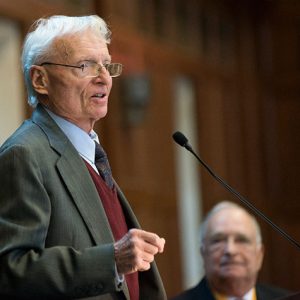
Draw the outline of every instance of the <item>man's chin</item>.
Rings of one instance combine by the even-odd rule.
[[[103,118],[107,115],[107,108],[104,109],[103,107],[102,109],[99,109],[96,113],[95,111],[93,118],[94,116],[95,121],[97,121]]]
[[[228,266],[222,267],[221,272],[220,271],[222,277],[227,278],[236,278],[234,277],[240,278],[245,275],[245,271],[244,267],[237,265],[232,265]]]

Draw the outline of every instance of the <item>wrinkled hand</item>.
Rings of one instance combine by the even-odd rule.
[[[138,271],[145,271],[150,269],[150,263],[154,260],[154,256],[158,253],[162,253],[164,249],[165,239],[161,238],[157,235],[153,233],[138,229],[130,229],[126,235],[121,239],[114,244],[115,257],[117,269],[119,274],[127,274],[132,273]]]

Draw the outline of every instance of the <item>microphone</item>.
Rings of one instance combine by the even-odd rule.
[[[293,245],[300,250],[300,244],[282,229],[274,223],[258,209],[250,202],[238,192],[228,184],[220,177],[216,174],[213,171],[194,151],[188,141],[184,134],[178,131],[172,135],[172,136],[175,142],[181,146],[185,148],[194,155],[197,159],[203,166],[212,176],[213,178],[234,195],[245,205],[257,215],[270,225]]]

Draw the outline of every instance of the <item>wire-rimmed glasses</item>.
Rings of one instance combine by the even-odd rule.
[[[98,77],[103,70],[103,69],[109,72],[110,77],[117,77],[121,75],[123,67],[121,63],[110,63],[103,65],[93,62],[85,62],[78,66],[74,65],[63,64],[50,62],[44,62],[39,65],[41,66],[46,65],[53,65],[74,68],[78,70],[79,71],[75,73],[80,77],[83,78],[87,78]]]

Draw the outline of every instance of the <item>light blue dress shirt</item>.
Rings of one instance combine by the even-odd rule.
[[[83,158],[92,166],[95,171],[99,174],[99,173],[95,165],[95,140],[99,143],[99,139],[97,134],[93,129],[89,134],[87,133],[76,125],[57,115],[52,112],[46,108],[47,111],[52,118],[60,128],[65,134],[71,142],[82,158]]]

